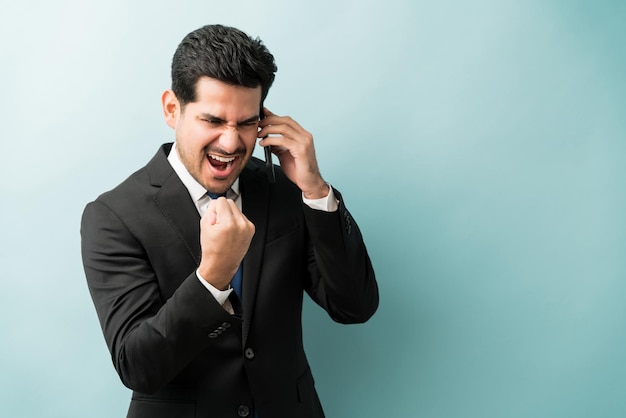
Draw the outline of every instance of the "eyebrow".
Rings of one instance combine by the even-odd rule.
[[[227,121],[221,118],[216,116],[209,113],[202,113],[200,116],[205,119],[213,121],[220,123],[226,123]],[[258,114],[244,120],[240,121],[237,122],[237,125],[242,125],[257,122],[260,118]]]

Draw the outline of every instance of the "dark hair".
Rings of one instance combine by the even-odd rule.
[[[272,55],[259,38],[253,39],[243,32],[235,28],[219,25],[207,25],[190,33],[181,41],[174,54],[171,67],[172,89],[182,107],[187,103],[196,101],[196,85],[199,78],[205,76],[210,77],[229,84],[253,88],[260,85],[262,90],[261,103],[263,103],[274,80],[277,68]]]

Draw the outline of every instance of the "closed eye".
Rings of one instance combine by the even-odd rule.
[[[204,115],[198,116],[200,120],[211,125],[215,126],[227,124],[227,121],[218,117],[213,116],[209,114]],[[259,120],[258,115],[253,116],[253,117],[237,122],[236,126],[240,128],[247,128],[259,126],[258,125]]]

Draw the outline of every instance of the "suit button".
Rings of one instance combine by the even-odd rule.
[[[253,350],[254,349],[248,348],[245,351],[245,357],[250,360],[252,360],[255,356],[255,354]]]
[[[241,417],[247,417],[250,413],[250,411],[248,407],[244,405],[240,405],[238,408],[238,415]]]
[[[224,328],[230,328],[231,326],[231,324],[226,322],[224,322],[221,326]]]
[[[208,334],[208,337],[211,338],[215,338],[219,335],[215,332],[212,332]]]

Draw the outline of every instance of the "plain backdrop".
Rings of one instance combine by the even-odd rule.
[[[309,301],[304,308],[305,340],[317,385],[328,418],[427,417],[431,418],[626,417],[626,253],[626,3],[621,1],[426,1],[418,0],[356,1],[142,1],[120,0],[2,1],[0,7],[0,188],[0,417],[108,418],[125,416],[131,392],[121,385],[110,361],[85,282],[80,256],[79,222],[84,205],[148,162],[160,144],[174,138],[162,117],[159,95],[169,87],[169,65],[176,46],[188,32],[210,22],[232,25],[262,39],[278,60],[278,77],[266,103],[274,113],[291,115],[313,134],[324,177],[342,192],[366,239],[380,285],[381,308],[367,325],[338,326]]]

